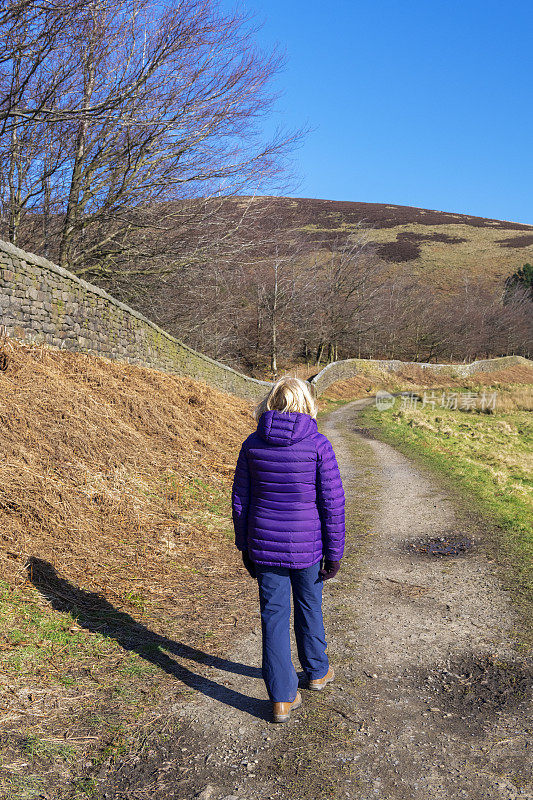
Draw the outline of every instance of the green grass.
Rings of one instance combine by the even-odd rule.
[[[533,600],[533,482],[532,478],[533,422],[531,411],[513,407],[512,401],[513,389],[498,388],[498,399],[493,413],[481,413],[479,408],[469,411],[417,403],[414,407],[404,406],[398,397],[391,409],[379,411],[374,404],[365,409],[359,418],[362,425],[370,428],[378,438],[385,440],[407,455],[412,456],[447,476],[468,501],[470,508],[495,525],[497,556],[512,578],[511,589],[517,598],[529,605]],[[435,390],[435,395],[440,398],[442,393],[458,392],[456,387],[452,390]],[[493,387],[484,387],[486,392],[495,391]],[[503,409],[509,407],[509,411],[498,409],[498,401]]]
[[[60,760],[65,762],[69,762],[76,757],[77,753],[76,749],[72,746],[62,742],[49,740],[35,735],[27,735],[22,744],[22,749],[29,757],[32,762],[36,760],[48,760],[55,761]]]
[[[149,642],[138,652],[127,652],[112,638],[83,628],[84,616],[53,610],[43,603],[35,589],[28,587],[12,588],[0,582],[0,672],[8,689],[7,699],[22,690],[27,693],[30,703],[41,707],[43,692],[48,692],[59,701],[62,712],[53,706],[52,723],[42,716],[38,731],[30,716],[7,729],[0,743],[0,799],[32,800],[40,796],[53,780],[61,780],[55,798],[76,798],[99,797],[93,778],[81,776],[88,762],[118,761],[127,750],[126,729],[134,737],[139,718],[161,700],[159,682],[153,682],[161,670],[148,658],[156,656],[158,648]],[[73,731],[81,736],[72,743],[61,739]],[[103,622],[114,617],[104,611],[97,618]],[[28,762],[23,774],[17,767],[20,761]],[[73,778],[63,776],[61,765],[65,766]],[[64,781],[72,781],[67,792]]]
[[[100,764],[107,772],[135,752],[155,709],[168,708],[168,703],[191,699],[197,692],[186,689],[160,666],[176,658],[149,638],[143,642],[143,631],[133,621],[141,618],[149,630],[164,630],[171,639],[192,634],[176,622],[172,606],[165,607],[137,582],[145,580],[132,563],[127,587],[119,599],[134,609],[126,612],[106,601],[66,587],[64,598],[59,587],[50,586],[51,597],[56,590],[58,603],[51,602],[28,581],[11,584],[0,581],[0,705],[6,725],[0,740],[0,800],[32,800],[54,785],[53,795],[56,799],[99,797],[96,784],[88,772]],[[162,472],[141,487],[152,500],[154,511],[175,519],[187,533],[189,524],[232,539],[231,504],[227,481],[215,476],[204,480],[174,471]],[[163,556],[177,570],[200,574],[202,570],[185,562],[178,547],[173,553],[169,534],[169,550]],[[209,646],[218,635],[211,625],[202,624],[196,632],[198,641]],[[208,592],[196,592],[195,601],[209,602]],[[145,612],[153,616],[144,621]],[[157,619],[153,610],[157,603]]]
[[[72,800],[85,800],[88,798],[100,798],[100,794],[98,790],[98,786],[95,780],[91,778],[86,778],[82,779],[78,779],[74,781]]]
[[[233,528],[228,511],[230,502],[228,488],[213,481],[209,482],[195,476],[189,476],[185,482],[179,472],[167,471],[161,477],[155,493],[150,496],[166,503],[179,503],[179,511],[168,508],[167,512],[170,517],[177,520],[187,518],[190,514],[194,515],[195,520],[200,521],[209,529],[215,527],[229,537],[233,538]]]
[[[33,800],[43,797],[44,781],[41,777],[32,775],[8,775],[0,777],[0,792],[6,792],[0,796],[3,800]]]
[[[79,628],[76,617],[70,613],[53,612],[40,605],[37,599],[35,590],[11,589],[7,584],[0,582],[0,641],[4,642],[5,647],[0,652],[0,671],[12,678],[26,678],[31,674],[37,674],[45,670],[48,675],[65,685],[73,680],[68,673],[68,666],[71,661],[78,665],[86,659],[96,659],[110,654],[117,646],[102,634],[88,634]]]

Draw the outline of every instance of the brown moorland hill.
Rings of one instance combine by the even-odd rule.
[[[467,318],[470,297],[479,311],[485,301],[494,305],[487,319],[495,331],[505,280],[528,261],[533,263],[533,225],[406,206],[284,197],[243,197],[167,203],[150,206],[150,227],[145,228],[132,217],[133,230],[139,224],[139,240],[132,234],[131,246],[137,254],[106,268],[84,263],[77,273],[138,310],[185,343],[243,371],[258,370],[270,357],[270,296],[273,289],[269,259],[284,249],[298,279],[297,297],[300,302],[308,269],[313,271],[311,284],[327,294],[332,272],[320,269],[327,263],[327,248],[344,246],[362,237],[374,246],[382,260],[376,267],[376,279],[389,289],[395,275],[402,277],[397,289],[413,284],[412,296],[424,311],[420,334],[432,341],[436,320],[445,319],[457,348],[443,344],[441,350],[469,359],[475,357],[459,341],[464,338],[461,317]],[[394,325],[397,335],[377,337],[377,349],[368,349],[368,343],[354,331],[345,333],[347,351],[341,355],[357,355],[361,344],[366,355],[394,354],[407,360],[416,357],[419,336],[413,332],[414,312],[409,298],[404,305],[399,297]],[[297,325],[298,306],[292,303],[278,317],[279,342],[290,358],[298,356],[293,333],[310,340],[312,349],[318,346],[320,320],[314,331],[312,311]],[[486,355],[506,352],[503,332],[492,353],[488,336],[480,335],[479,354]],[[387,318],[386,295],[379,295],[375,303],[379,319]],[[502,332],[509,324],[520,339],[519,329],[501,312]],[[462,300],[458,308],[446,302],[456,296]],[[284,268],[284,285],[292,272]],[[521,343],[513,341],[510,349],[518,349]],[[363,332],[369,321],[363,318]]]
[[[500,283],[528,260],[533,260],[533,225],[407,206],[301,198],[277,197],[258,197],[252,202],[260,209],[262,205],[266,211],[263,228],[295,230],[301,231],[311,252],[321,243],[345,242],[358,233],[360,226],[368,227],[368,238],[376,244],[381,257],[392,264],[407,265],[413,274],[439,288],[453,288],[464,275],[485,275]],[[233,202],[240,210],[250,202],[249,198],[239,198]],[[229,202],[224,213],[234,214]]]

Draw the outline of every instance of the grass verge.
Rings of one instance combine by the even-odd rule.
[[[0,800],[101,798],[101,785],[119,787],[123,766],[145,756],[147,729],[154,730],[151,740],[159,742],[173,718],[172,711],[197,693],[191,689],[203,686],[201,676],[213,652],[220,656],[247,622],[246,586],[230,542],[228,522],[229,486],[225,490],[200,478],[181,490],[177,503],[181,513],[195,507],[195,525],[212,532],[219,556],[188,566],[188,581],[193,588],[192,597],[176,595],[174,608],[132,582],[132,590],[122,603],[113,603],[101,593],[88,591],[65,577],[44,560],[36,559],[27,571],[28,579],[17,586],[1,580],[0,585]],[[171,549],[165,556],[177,571],[181,566]]]

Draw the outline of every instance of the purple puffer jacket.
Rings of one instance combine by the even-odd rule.
[[[238,458],[232,487],[232,514],[235,533],[235,544],[239,550],[248,550],[251,559],[259,564],[292,568],[304,568],[315,564],[323,557],[336,561],[341,559],[344,549],[345,527],[345,495],[337,462],[330,440],[318,431],[316,420],[304,413],[269,410],[261,415],[256,430],[243,442]]]

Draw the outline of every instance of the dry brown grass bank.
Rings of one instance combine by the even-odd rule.
[[[198,382],[92,356],[9,342],[7,371],[0,374],[0,420],[2,428],[0,466],[0,575],[9,585],[23,585],[26,579],[25,564],[29,556],[49,561],[61,576],[88,590],[100,593],[123,610],[134,610],[155,627],[169,613],[179,628],[186,627],[204,613],[206,588],[216,589],[216,606],[229,596],[231,606],[242,585],[242,574],[235,556],[230,527],[229,487],[240,443],[252,429],[251,404]]]

